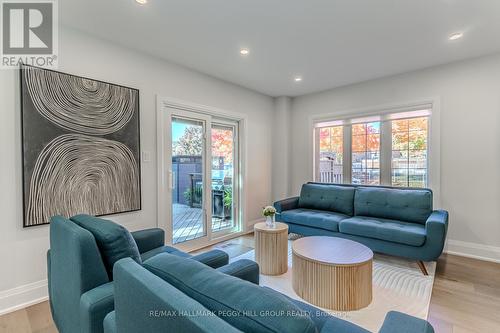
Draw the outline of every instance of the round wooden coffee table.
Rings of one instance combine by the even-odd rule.
[[[255,252],[255,260],[259,265],[260,273],[266,275],[277,275],[284,274],[288,268],[288,225],[284,223],[276,222],[276,228],[268,228],[265,222],[254,224]]]
[[[292,245],[293,266],[292,275],[292,286],[298,296],[311,303],[320,307],[340,311],[349,311],[361,309],[369,305],[372,299],[372,270],[373,252],[367,247],[359,243],[349,240],[335,237],[319,236],[312,236],[295,240]]]

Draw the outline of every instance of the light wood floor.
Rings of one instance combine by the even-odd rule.
[[[492,263],[450,255],[443,255],[438,261],[429,315],[429,319],[437,333],[462,333],[466,332],[477,333],[495,333],[500,332],[500,264]],[[0,317],[0,333],[57,333],[51,318],[48,302],[44,302]],[[253,235],[246,235],[197,251],[202,252],[214,248],[221,249],[227,252],[232,258],[249,251],[254,247]]]

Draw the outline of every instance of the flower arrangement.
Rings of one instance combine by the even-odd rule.
[[[263,214],[266,218],[266,223],[267,227],[272,228],[276,227],[275,226],[274,217],[277,211],[276,210],[273,206],[267,206],[263,208]]]
[[[263,208],[263,215],[266,217],[273,217],[276,213],[276,209],[272,206],[267,206]]]

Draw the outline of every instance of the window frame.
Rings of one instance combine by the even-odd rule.
[[[390,185],[396,187],[401,187],[393,185],[392,179],[394,170],[407,170],[407,180],[406,178],[407,186],[402,187],[413,187],[409,186],[410,180],[410,170],[426,169],[426,180],[424,188],[427,188],[429,185],[429,173],[430,165],[429,161],[430,141],[430,128],[431,114],[426,116],[418,116],[414,117],[393,119],[389,121],[390,125],[391,146],[390,167],[391,175]],[[405,149],[393,149],[392,145],[392,141],[394,133],[392,130],[392,122],[396,120],[407,120],[418,119],[421,118],[427,118],[426,141],[426,149],[410,149],[410,137],[411,131],[409,127],[407,131],[404,132],[408,134],[408,147]],[[411,153],[416,151],[425,151],[426,155],[425,164],[425,168],[410,168],[410,157]],[[393,160],[393,156],[392,155],[394,151],[405,151],[408,153],[407,166],[406,168],[393,168],[392,164]]]
[[[434,192],[439,192],[439,181],[440,177],[439,172],[439,136],[432,136],[434,129],[439,128],[439,99],[433,99],[426,102],[409,104],[397,106],[384,106],[377,108],[353,111],[337,114],[323,116],[319,117],[310,117],[311,128],[313,133],[313,144],[312,159],[313,163],[312,178],[314,181],[318,181],[319,173],[319,128],[331,126],[342,125],[344,129],[343,164],[343,184],[352,184],[352,146],[351,142],[352,134],[352,124],[380,121],[380,186],[392,186],[392,120],[409,119],[423,117],[428,117],[427,136],[427,149],[426,168],[427,172],[426,187],[434,189]]]
[[[345,145],[345,129],[343,125],[328,124],[328,126],[319,127],[315,133],[316,137],[316,141],[317,145],[316,144],[315,148],[318,153],[319,154],[316,154],[314,160],[315,158],[314,164],[316,169],[315,174],[319,177],[317,178],[321,178],[321,171],[320,169],[321,163],[320,134],[321,130],[325,128],[340,127],[342,127],[342,149],[344,149]],[[345,177],[345,160],[346,156],[344,151],[342,151],[342,173],[341,175],[343,184]],[[330,141],[332,137],[330,133]],[[330,144],[331,146],[331,141]]]
[[[378,170],[379,175],[378,180],[378,184],[365,184],[363,183],[358,185],[380,185],[382,180],[381,179],[381,172],[382,164],[381,166],[382,152],[382,126],[383,122],[379,120],[364,122],[355,123],[351,124],[351,143],[349,147],[349,152],[351,155],[351,175],[349,184],[353,184],[353,176],[354,170],[361,170],[361,172],[366,178],[368,175],[368,170]],[[364,154],[366,158],[365,160],[368,161],[368,154],[374,153],[378,153],[378,167],[376,168],[373,167],[373,159],[371,167],[366,166],[359,168],[354,168],[352,162],[352,156],[357,153],[360,153]],[[356,136],[363,136],[365,140],[365,149],[362,151],[354,151],[352,144],[352,138]],[[368,135],[378,135],[378,150],[370,150],[368,146]],[[365,134],[353,134],[352,127],[358,125],[363,125],[365,128]],[[378,123],[378,133],[368,133],[368,124],[373,124]]]

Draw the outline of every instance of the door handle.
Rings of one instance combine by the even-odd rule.
[[[168,172],[168,185],[171,190],[175,189],[174,179],[173,172],[174,171],[170,170]]]

